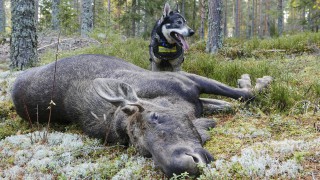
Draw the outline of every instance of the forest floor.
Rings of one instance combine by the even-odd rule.
[[[308,52],[283,54],[281,50],[260,50],[266,54],[232,60],[224,54],[216,56],[208,55],[202,51],[202,46],[194,44],[186,55],[184,70],[210,77],[234,86],[237,78],[246,71],[256,78],[262,75],[272,75],[275,80],[269,91],[258,97],[255,103],[247,105],[234,100],[223,99],[233,103],[235,109],[233,113],[227,114],[219,114],[207,116],[217,121],[217,127],[209,131],[212,139],[205,144],[205,148],[214,155],[216,160],[208,166],[200,166],[202,172],[198,179],[320,179],[320,57],[318,52]],[[122,146],[103,146],[99,140],[88,138],[75,126],[61,126],[52,124],[52,130],[48,133],[41,127],[30,128],[28,124],[18,117],[10,100],[10,88],[17,73],[8,71],[9,59],[9,45],[0,46],[0,165],[0,179],[93,179],[166,179],[163,173],[155,167],[151,159],[141,157],[133,147],[126,148]],[[75,54],[88,53],[106,54],[119,57],[145,68],[148,66],[148,41],[137,39],[127,39],[117,38],[113,35],[108,38],[82,39],[78,37],[60,37],[61,43],[58,57],[70,56]],[[54,60],[56,49],[57,36],[53,35],[49,37],[39,38],[39,50],[40,64],[45,64]],[[185,174],[180,174],[171,179],[196,179]],[[317,41],[316,47],[320,48],[320,41]],[[287,46],[296,46],[295,42]],[[227,53],[235,52],[234,48]]]
[[[59,40],[59,52],[70,51],[78,50],[79,49],[98,44],[101,43],[96,40],[91,38],[71,37],[60,37]],[[38,51],[40,58],[42,54],[47,52],[56,50],[58,42],[58,34],[54,33],[49,33],[51,34],[41,35],[38,38]],[[9,70],[10,58],[10,46],[9,42],[4,42],[6,43],[0,44],[0,72],[3,71]]]

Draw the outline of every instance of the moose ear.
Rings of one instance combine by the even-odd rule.
[[[93,81],[93,86],[98,95],[104,99],[105,99],[111,103],[120,105],[121,106],[129,105],[138,104],[139,99],[135,91],[130,85],[118,80],[105,78],[98,78]]]
[[[167,2],[164,7],[163,13],[163,17],[164,17],[168,16],[171,10],[170,7],[169,3]]]
[[[137,112],[141,112],[145,110],[144,109],[141,105],[137,104],[129,104],[127,105],[126,105],[122,108],[121,109],[123,112],[130,116],[131,115]]]

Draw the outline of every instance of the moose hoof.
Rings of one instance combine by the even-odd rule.
[[[251,81],[249,74],[243,74],[241,77],[241,79],[238,79],[238,83],[237,83],[239,88],[246,89],[250,89],[252,88]]]
[[[268,87],[271,82],[272,82],[273,78],[270,76],[263,76],[262,78],[258,78],[256,81],[255,90],[259,92]]]

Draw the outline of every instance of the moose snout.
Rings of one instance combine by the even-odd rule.
[[[205,150],[201,148],[199,148],[192,150],[184,148],[179,148],[174,151],[172,155],[172,163],[165,170],[164,168],[165,173],[169,176],[171,176],[174,174],[180,174],[184,172],[188,172],[190,176],[198,176],[200,172],[199,171],[198,164],[208,164],[214,160],[213,156],[208,152]]]
[[[205,150],[201,148],[197,148],[194,153],[184,153],[188,156],[192,157],[192,158],[194,162],[194,163],[198,164],[199,163],[204,164],[208,164],[214,160],[213,156]]]

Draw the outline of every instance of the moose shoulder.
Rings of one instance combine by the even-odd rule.
[[[203,93],[222,95],[236,99],[251,99],[255,90],[259,91],[267,86],[272,77],[266,76],[257,80],[256,86],[252,88],[249,76],[244,74],[238,82],[240,88],[233,88],[211,79],[184,72],[154,72],[143,69],[120,59],[114,57],[98,55],[80,55],[59,60],[56,65],[56,77],[55,86],[53,90],[53,75],[55,67],[54,63],[28,70],[18,77],[13,87],[12,98],[18,114],[24,119],[34,121],[47,121],[49,114],[48,108],[51,96],[56,105],[52,110],[52,121],[63,123],[73,122],[80,124],[85,133],[91,136],[104,139],[109,143],[133,144],[143,156],[152,157],[156,164],[169,176],[187,171],[190,175],[198,175],[197,163],[210,163],[214,158],[201,146],[209,137],[206,133],[207,129],[216,125],[214,121],[200,117],[204,106],[215,110],[231,107],[227,102],[210,99],[202,99],[198,97]]]

